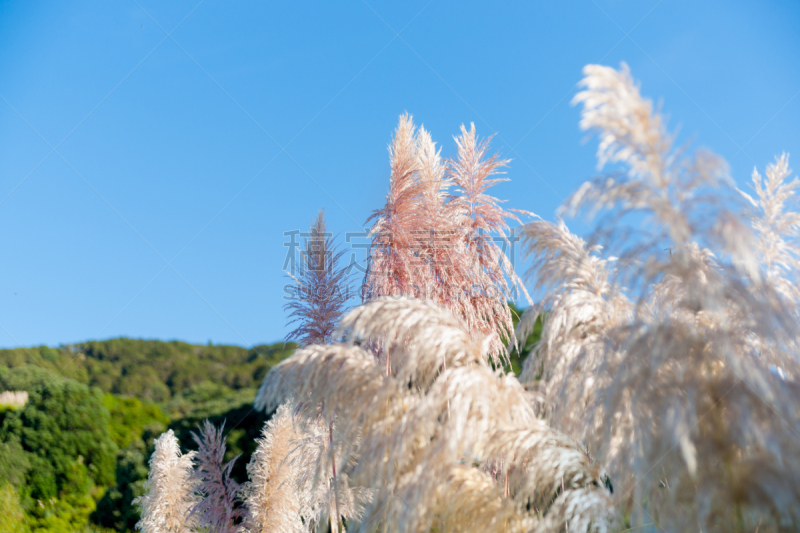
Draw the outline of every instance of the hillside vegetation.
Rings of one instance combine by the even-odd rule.
[[[154,437],[171,428],[186,448],[192,443],[191,434],[205,418],[218,425],[226,423],[228,439],[228,458],[243,454],[232,473],[235,479],[246,479],[244,468],[255,446],[254,439],[268,417],[251,409],[257,388],[268,370],[294,351],[293,343],[256,346],[252,348],[121,338],[53,347],[46,346],[0,350],[0,390],[27,391],[29,400],[22,406],[0,406],[0,531],[25,532],[132,531],[140,515],[130,502],[142,493]]]

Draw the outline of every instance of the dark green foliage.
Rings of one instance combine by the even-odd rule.
[[[117,456],[116,469],[116,485],[108,488],[102,497],[97,503],[97,507],[91,518],[97,524],[119,531],[132,531],[139,518],[139,514],[132,504],[133,499],[143,494],[145,481],[148,473],[147,459],[152,451],[152,440],[166,430],[169,420],[158,405],[135,398],[127,398],[106,394],[104,398],[104,405],[109,409],[111,417],[109,428],[110,435],[120,448]]]
[[[513,371],[515,375],[519,376],[521,372],[524,361],[533,349],[535,344],[541,337],[544,320],[544,315],[540,315],[535,324],[533,332],[529,335],[524,344],[520,343],[519,349],[513,349],[510,354],[509,358],[511,363],[510,368],[506,367],[506,371]],[[512,301],[508,303],[511,310],[513,323],[515,328],[518,324],[524,310],[518,308]]]
[[[132,531],[140,517],[138,511],[131,503],[134,499],[144,494],[144,486],[148,473],[147,459],[152,452],[151,448],[146,449],[141,440],[137,440],[129,447],[120,451],[117,462],[116,473],[117,482],[116,486],[109,488],[98,502],[96,510],[92,516],[92,520],[99,525],[119,531]]]
[[[175,433],[180,442],[182,449],[195,449],[196,446],[191,436],[191,432],[196,432],[203,421],[207,419],[217,427],[221,426],[225,421],[225,432],[227,448],[224,459],[226,462],[241,454],[232,471],[232,476],[238,483],[244,483],[247,479],[246,466],[257,445],[255,439],[261,437],[261,431],[268,418],[263,412],[257,412],[253,409],[254,389],[245,396],[232,396],[228,398],[230,409],[214,412],[210,409],[208,403],[199,405],[198,409],[183,418],[172,423],[170,427]]]
[[[20,509],[24,511],[24,527],[36,532],[87,531],[89,516],[95,508],[95,501],[102,493],[102,486],[114,484],[117,446],[109,435],[110,414],[103,404],[103,396],[100,390],[60,376],[52,371],[27,365],[11,369],[0,367],[0,390],[23,390],[28,392],[30,401],[22,408],[0,412],[0,481],[13,489],[5,492],[10,506],[17,497]]]
[[[9,483],[15,486],[23,486],[26,476],[30,468],[30,459],[22,447],[17,436],[9,436],[6,441],[0,441],[0,484],[5,483]]]
[[[117,447],[108,434],[110,416],[99,390],[58,376],[51,372],[30,366],[1,371],[0,390],[26,390],[29,394],[29,401],[23,409],[0,413],[0,442],[9,443],[18,442],[26,454],[30,466],[26,478],[26,492],[34,499],[55,498],[66,484],[86,485],[76,470],[84,471],[89,480],[99,485],[113,485]]]
[[[173,420],[186,417],[200,419],[217,415],[239,407],[244,404],[252,404],[257,390],[256,388],[245,388],[234,390],[210,380],[205,380],[191,387],[175,397],[165,405],[165,409],[170,415]]]

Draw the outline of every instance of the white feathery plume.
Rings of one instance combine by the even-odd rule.
[[[796,375],[800,365],[796,356],[797,329],[761,279],[756,247],[739,215],[731,210],[724,162],[704,152],[685,159],[682,149],[674,153],[659,114],[640,95],[625,65],[619,72],[607,67],[587,66],[585,88],[575,99],[584,104],[581,127],[600,131],[599,163],[624,163],[627,173],[586,183],[566,204],[567,211],[609,212],[599,223],[594,239],[620,255],[615,271],[628,273],[622,279],[610,269],[597,248],[580,246],[543,223],[530,224],[531,238],[527,244],[540,263],[534,266],[544,278],[536,282],[551,290],[541,344],[532,362],[540,365],[536,387],[544,391],[548,421],[585,443],[607,465],[617,491],[614,498],[636,527],[655,520],[663,531],[781,528],[798,521],[800,500],[800,424],[798,395],[794,383],[773,374],[769,366],[778,360],[786,374]],[[632,307],[622,295],[619,279],[641,295]],[[638,232],[623,224],[621,218],[636,211]],[[786,170],[777,165],[772,176],[776,183],[785,179]],[[777,222],[782,231],[793,231],[791,216]]]
[[[362,428],[388,426],[405,410],[411,395],[392,378],[384,375],[372,354],[357,346],[329,345],[325,346],[312,346],[295,352],[295,354],[274,367],[266,376],[255,402],[255,409],[270,411],[276,400],[281,401],[285,394],[292,393],[297,400],[297,409],[307,422],[307,429],[312,437],[323,432],[318,428],[320,420],[336,420],[336,434],[358,436]],[[336,464],[348,464],[357,451],[358,438],[338,441]],[[322,437],[310,439],[310,444],[323,448]],[[319,473],[317,483],[328,474]]]
[[[300,437],[295,430],[292,414],[292,403],[281,405],[263,429],[262,438],[257,440],[258,446],[247,466],[249,481],[244,487],[245,503],[250,517],[247,526],[249,533],[303,533],[310,530],[302,520],[310,515],[310,496],[301,490],[300,469],[296,460],[297,442]]]
[[[523,427],[501,429],[492,435],[487,453],[503,465],[503,475],[508,492],[517,505],[532,512],[541,521],[537,525],[537,530],[552,531],[565,526],[569,522],[570,531],[609,531],[616,522],[616,515],[611,496],[613,489],[608,475],[573,439],[552,429],[543,420],[536,420],[533,424]]]
[[[760,295],[766,299],[774,292],[776,296],[774,304],[786,308],[788,317],[797,317],[800,310],[800,276],[800,243],[797,238],[800,227],[800,213],[796,212],[797,205],[796,190],[800,185],[800,181],[796,178],[789,180],[792,172],[789,166],[789,156],[785,152],[766,168],[766,180],[754,168],[751,187],[755,194],[755,198],[742,191],[738,191],[749,201],[747,213],[757,236],[757,245],[765,283],[757,285]],[[800,339],[791,339],[788,349],[778,350],[768,342],[751,335],[748,339],[751,351],[762,355],[773,365],[772,370],[784,379],[795,380],[799,375],[790,369],[796,364],[796,355],[800,350]]]
[[[547,319],[540,340],[524,364],[520,380],[524,383],[534,386],[539,379],[546,404],[551,411],[562,400],[567,404],[572,403],[564,398],[564,385],[573,386],[573,391],[582,394],[589,390],[576,391],[572,380],[578,375],[591,380],[593,371],[599,362],[595,359],[581,362],[585,366],[579,372],[574,366],[578,351],[591,343],[602,343],[606,332],[616,325],[624,323],[631,318],[633,307],[626,296],[613,283],[613,261],[601,258],[599,245],[588,246],[582,239],[571,233],[560,219],[557,224],[544,221],[534,221],[524,225],[521,231],[523,254],[534,259],[526,277],[535,280],[535,290],[547,291],[538,304],[526,310],[517,327],[516,335],[519,341],[524,341],[532,331],[538,317],[546,311]],[[587,389],[583,382],[578,388]]]
[[[424,387],[417,386],[418,376],[400,369],[400,377],[384,374],[382,362],[359,347],[350,345],[314,346],[301,350],[271,370],[265,380],[257,405],[269,407],[274,398],[280,398],[290,390],[295,390],[299,409],[307,420],[335,420],[330,446],[335,455],[321,449],[317,456],[335,456],[338,474],[342,476],[334,485],[341,486],[346,475],[356,495],[358,487],[365,493],[363,514],[356,521],[363,531],[382,526],[392,531],[428,531],[433,528],[469,527],[459,520],[459,514],[492,530],[523,530],[542,520],[522,505],[496,500],[504,492],[482,470],[496,459],[489,456],[492,439],[503,429],[521,430],[535,425],[542,432],[556,433],[536,418],[531,397],[512,375],[501,375],[491,369],[485,357],[458,355],[486,353],[468,335],[450,314],[427,303],[410,300],[384,300],[370,303],[351,312],[342,322],[351,340],[388,336],[387,350],[395,350],[398,370],[408,361],[437,363],[444,357],[449,364],[430,371]],[[551,438],[550,456],[563,455],[562,463],[581,461],[575,467],[578,471],[587,458],[574,443]],[[308,469],[315,474],[317,487],[330,470],[328,462],[315,460],[313,453],[304,453],[316,466]],[[453,510],[468,508],[478,499],[477,490],[485,490],[486,505],[454,515]],[[446,338],[459,348],[451,352],[436,343],[438,337]],[[585,514],[592,505],[567,507]],[[540,481],[552,488],[556,480],[543,477]],[[525,499],[530,495],[523,489],[514,496]],[[461,469],[477,470],[468,474]]]
[[[370,451],[371,445],[386,449],[384,444],[376,443],[368,431],[364,431],[361,460],[354,470],[354,480],[383,480],[374,490],[373,504],[367,507],[366,518],[377,514],[376,509],[383,509],[382,519],[400,531],[424,531],[437,526],[442,517],[452,517],[451,510],[466,507],[475,496],[473,492],[459,492],[443,495],[444,491],[458,488],[449,485],[453,470],[471,462],[474,468],[483,469],[497,462],[497,450],[492,444],[506,431],[535,427],[544,434],[555,435],[554,431],[535,418],[531,399],[513,376],[499,376],[484,364],[449,369],[438,378],[427,394],[400,419],[387,437],[384,430],[377,437],[396,443],[383,457]],[[510,496],[516,512],[512,513],[503,505],[497,516],[488,513],[480,519],[489,525],[495,516],[494,528],[506,526],[512,531],[514,524],[532,524],[541,519],[524,505],[537,492],[546,493],[559,481],[551,477],[542,476]],[[574,443],[565,439],[549,439],[540,449],[543,461],[559,457],[559,464],[570,464],[576,471],[581,469],[587,458]],[[596,523],[615,514],[607,497],[608,504],[601,513],[588,518]],[[503,494],[498,487],[486,493],[487,507],[481,511],[489,513],[497,494]],[[600,510],[597,506],[588,505],[580,511],[588,516],[588,509]],[[590,487],[586,490],[605,491],[605,487]],[[365,457],[379,459],[367,463]],[[512,461],[506,461],[505,465],[517,465]]]
[[[327,524],[331,524],[333,532],[340,526],[342,520],[352,523],[359,521],[364,511],[365,504],[371,497],[369,489],[357,486],[351,481],[349,473],[360,458],[351,450],[358,450],[359,444],[357,436],[347,445],[342,444],[349,436],[344,436],[335,423],[326,423],[321,417],[313,418],[301,417],[296,421],[301,432],[293,458],[299,473],[298,482],[302,493],[309,496],[308,511],[302,516],[310,528],[319,530]]]
[[[572,214],[587,210],[592,217],[602,210],[608,210],[608,217],[599,224],[596,236],[620,247],[619,257],[626,266],[630,263],[638,269],[643,256],[663,264],[663,249],[672,248],[673,261],[683,260],[681,248],[689,241],[702,240],[705,247],[715,244],[732,257],[734,264],[754,279],[758,279],[758,270],[753,251],[751,231],[725,205],[736,200],[725,160],[707,151],[699,150],[691,157],[685,157],[686,146],[672,151],[673,137],[668,134],[660,113],[654,112],[652,103],[641,96],[624,62],[620,70],[600,65],[588,65],[584,68],[585,78],[580,83],[586,88],[576,95],[572,102],[583,104],[580,128],[598,132],[600,139],[598,150],[598,166],[600,170],[609,163],[623,163],[628,172],[604,176],[586,183],[568,199],[562,210]],[[645,216],[636,219],[635,228],[621,226],[620,219],[634,211]]]
[[[699,313],[692,323],[677,318],[662,317],[651,325],[636,324],[620,329],[606,368],[594,409],[605,408],[605,428],[591,439],[598,448],[605,441],[602,455],[623,495],[622,503],[638,514],[645,504],[647,514],[657,518],[665,531],[678,531],[685,527],[684,519],[696,524],[719,524],[722,530],[733,526],[735,520],[729,509],[739,508],[756,522],[773,520],[779,524],[799,519],[796,511],[800,498],[800,450],[796,436],[799,430],[796,390],[772,376],[766,366],[751,359],[735,334],[715,320],[705,323]],[[782,472],[780,483],[776,482],[775,472]]]
[[[277,402],[292,394],[297,400],[297,412],[302,415],[296,422],[300,427],[302,451],[296,455],[305,489],[314,494],[311,505],[315,511],[316,521],[325,522],[331,507],[348,520],[357,518],[361,512],[363,501],[369,498],[368,487],[354,487],[349,481],[348,469],[358,457],[360,428],[379,424],[386,419],[391,419],[393,410],[397,408],[393,400],[406,394],[380,370],[373,355],[358,347],[337,344],[324,346],[313,345],[297,351],[290,357],[274,367],[266,376],[255,402],[256,409],[272,410]]]
[[[599,245],[590,246],[569,231],[562,220],[555,224],[544,221],[534,221],[524,225],[521,232],[523,253],[533,259],[527,278],[535,280],[535,288],[546,293],[539,303],[526,311],[517,327],[518,340],[527,338],[537,318],[546,312],[540,338],[525,361],[519,380],[540,395],[540,412],[558,429],[586,441],[586,436],[597,432],[603,424],[602,415],[589,409],[596,399],[597,388],[602,385],[600,370],[604,362],[608,335],[615,327],[627,324],[632,317],[634,307],[623,292],[614,284],[614,261],[601,258]]]
[[[756,198],[740,191],[743,196],[750,202],[752,209],[748,211],[758,238],[758,250],[767,281],[773,284],[787,303],[796,304],[800,299],[797,274],[800,269],[800,251],[797,240],[800,229],[800,213],[787,209],[797,205],[796,190],[800,185],[800,181],[796,178],[789,181],[792,172],[789,168],[789,155],[784,153],[774,163],[767,166],[765,181],[755,168],[752,174],[752,185]]]
[[[476,468],[463,465],[454,465],[436,487],[433,507],[436,511],[432,519],[437,531],[474,531],[503,533],[528,531],[533,522],[531,518],[520,515],[512,502],[505,498],[501,487],[494,481],[490,475]]]
[[[603,168],[607,163],[624,162],[630,169],[631,175],[636,178],[651,179],[663,186],[669,177],[663,174],[654,174],[652,170],[663,171],[668,165],[672,140],[668,137],[660,113],[653,113],[652,102],[642,98],[627,65],[623,63],[620,70],[600,65],[587,65],[583,70],[585,77],[580,84],[586,88],[574,97],[573,103],[583,103],[580,126],[584,130],[599,129],[600,141],[597,152],[598,170]]]
[[[194,493],[192,475],[194,452],[181,454],[178,441],[171,429],[155,440],[155,449],[150,459],[148,479],[145,483],[145,494],[133,501],[140,507],[141,517],[135,528],[145,533],[188,533],[195,530],[197,519],[189,514],[199,499]]]
[[[348,416],[336,422],[340,426],[346,422],[354,427],[379,420],[387,416],[385,405],[389,404],[394,397],[405,397],[405,393],[393,380],[385,376],[377,366],[373,355],[357,346],[335,345],[314,345],[296,351],[293,355],[271,369],[265,377],[254,403],[255,409],[270,412],[288,396],[294,396],[299,410],[313,418],[319,415],[327,419],[332,418],[337,412],[347,412]],[[354,391],[370,400],[359,405],[346,396]]]
[[[376,353],[391,374],[403,383],[411,381],[417,387],[425,389],[444,368],[462,366],[486,358],[472,339],[464,322],[432,302],[408,298],[404,299],[379,299],[358,307],[343,318],[336,334],[347,342],[366,341],[377,347]]]

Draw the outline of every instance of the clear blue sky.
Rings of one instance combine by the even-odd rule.
[[[585,143],[571,99],[585,63],[629,64],[645,95],[659,99],[683,138],[712,149],[730,161],[733,177],[741,184],[783,150],[794,154],[793,167],[800,168],[800,2],[728,2],[604,0],[500,3],[443,0],[404,2],[280,2],[184,1],[120,0],[71,2],[0,2],[0,346],[59,344],[120,335],[246,345],[280,340],[286,332],[283,296],[284,231],[306,228],[314,212],[324,206],[334,233],[354,232],[383,201],[388,185],[387,145],[399,114],[407,110],[434,135],[449,156],[460,123],[474,122],[480,135],[497,133],[493,147],[512,160],[507,182],[494,190],[511,207],[531,210],[550,220],[563,199],[595,172],[595,141]]]

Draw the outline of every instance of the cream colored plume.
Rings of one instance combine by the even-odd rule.
[[[301,480],[306,492],[311,494],[312,519],[316,522],[324,522],[334,509],[338,509],[339,514],[351,520],[360,514],[363,501],[369,498],[369,487],[351,485],[348,470],[358,458],[360,428],[381,424],[382,420],[392,419],[405,394],[392,380],[384,375],[371,354],[356,346],[336,345],[321,346],[315,345],[297,351],[270,371],[266,376],[255,402],[256,408],[270,410],[280,401],[289,396],[296,398],[299,418],[295,420],[300,436],[300,448],[294,461],[298,464]]]
[[[470,364],[488,358],[470,336],[464,323],[432,302],[409,298],[401,299],[386,298],[370,302],[353,310],[342,321],[337,335],[343,336],[346,342],[365,341],[376,345],[378,356],[392,375],[402,382],[412,381],[418,387],[427,387],[444,368]]]
[[[171,429],[155,440],[155,449],[149,463],[150,469],[145,486],[145,494],[133,501],[140,508],[141,518],[135,528],[145,533],[187,533],[195,531],[196,519],[189,514],[199,498],[193,493],[192,473],[194,452],[181,454],[178,441]]]
[[[584,69],[583,90],[574,97],[573,103],[582,104],[581,129],[596,131],[600,139],[598,150],[598,165],[601,169],[611,162],[621,164],[628,173],[607,175],[585,183],[567,201],[561,211],[571,213],[586,212],[592,216],[606,209],[609,216],[598,226],[594,238],[619,248],[616,255],[635,271],[643,268],[644,258],[666,262],[665,249],[669,248],[677,261],[683,260],[682,247],[692,241],[702,239],[717,246],[731,257],[734,266],[756,280],[759,276],[752,233],[731,207],[736,204],[726,162],[711,152],[699,150],[689,156],[685,146],[675,150],[660,113],[654,110],[651,102],[640,95],[624,62],[620,70],[600,65],[587,65]],[[636,212],[639,217],[628,226],[622,223],[625,216]]]
[[[557,482],[552,475],[542,477],[514,494],[515,501],[508,500],[501,485],[485,472],[502,452],[491,445],[504,432],[534,427],[551,436],[552,447],[542,446],[548,459],[560,458],[559,466],[579,462],[568,472],[586,470],[582,479],[590,479],[596,469],[574,442],[557,438],[557,433],[536,417],[532,398],[513,376],[492,370],[480,345],[471,339],[464,326],[447,312],[429,303],[402,299],[372,301],[345,316],[342,326],[347,341],[380,343],[382,353],[391,353],[393,371],[387,376],[383,361],[356,345],[313,346],[303,349],[272,369],[265,379],[257,404],[267,408],[290,392],[296,396],[299,411],[311,428],[325,420],[322,430],[318,453],[304,453],[317,488],[327,479],[342,491],[339,503],[347,502],[348,489],[363,506],[363,512],[357,512],[351,522],[366,532],[378,528],[402,532],[440,530],[449,532],[473,526],[496,531],[524,531],[543,521],[523,503],[535,490],[548,495]],[[599,524],[612,510],[605,508],[594,517]],[[606,491],[606,487],[587,485],[585,491]],[[335,463],[338,479],[332,479],[328,474]],[[587,503],[579,512],[597,508]],[[599,501],[593,493],[586,498]]]
[[[598,165],[621,165],[625,171],[586,182],[567,202],[565,212],[603,213],[588,244],[569,234],[564,226],[537,221],[526,226],[524,233],[538,289],[545,293],[541,305],[522,321],[521,335],[539,312],[546,313],[541,339],[525,367],[526,384],[541,394],[548,422],[586,445],[608,469],[616,503],[636,528],[656,521],[662,531],[774,530],[798,521],[800,504],[800,410],[793,376],[800,375],[797,347],[796,296],[781,280],[796,277],[794,239],[799,217],[788,209],[796,183],[787,181],[789,170],[784,157],[768,168],[766,184],[754,175],[753,211],[743,218],[723,160],[704,151],[687,157],[685,149],[674,150],[661,117],[641,95],[625,66],[620,70],[590,65],[585,68],[584,90],[574,100],[583,105],[581,127],[599,132]],[[602,482],[603,474],[586,467],[579,476],[565,475],[561,503],[554,498],[543,521],[569,522],[569,529],[588,522],[582,513],[608,497],[594,490],[585,499],[579,493]],[[510,470],[509,491],[526,484],[525,470]],[[497,460],[499,465],[525,456],[516,443]],[[537,448],[539,437],[510,439]],[[539,463],[547,472],[558,463],[551,459]],[[559,518],[560,509],[569,510],[570,518]],[[751,219],[758,241],[748,229]]]
[[[299,446],[300,437],[295,430],[292,414],[292,404],[282,404],[264,427],[261,439],[257,440],[258,445],[247,467],[249,481],[244,489],[245,504],[250,514],[249,533],[301,533],[309,530],[302,518],[309,519],[310,496],[301,490],[300,478],[301,472],[296,459]]]
[[[800,213],[791,209],[797,207],[796,189],[800,186],[800,181],[796,178],[789,180],[792,172],[789,168],[789,155],[784,153],[773,163],[767,166],[765,179],[754,169],[752,175],[752,186],[756,199],[741,191],[752,207],[749,214],[758,238],[758,250],[767,280],[775,286],[788,304],[795,305],[800,299],[797,274],[800,269],[800,250],[797,239],[800,228]]]

